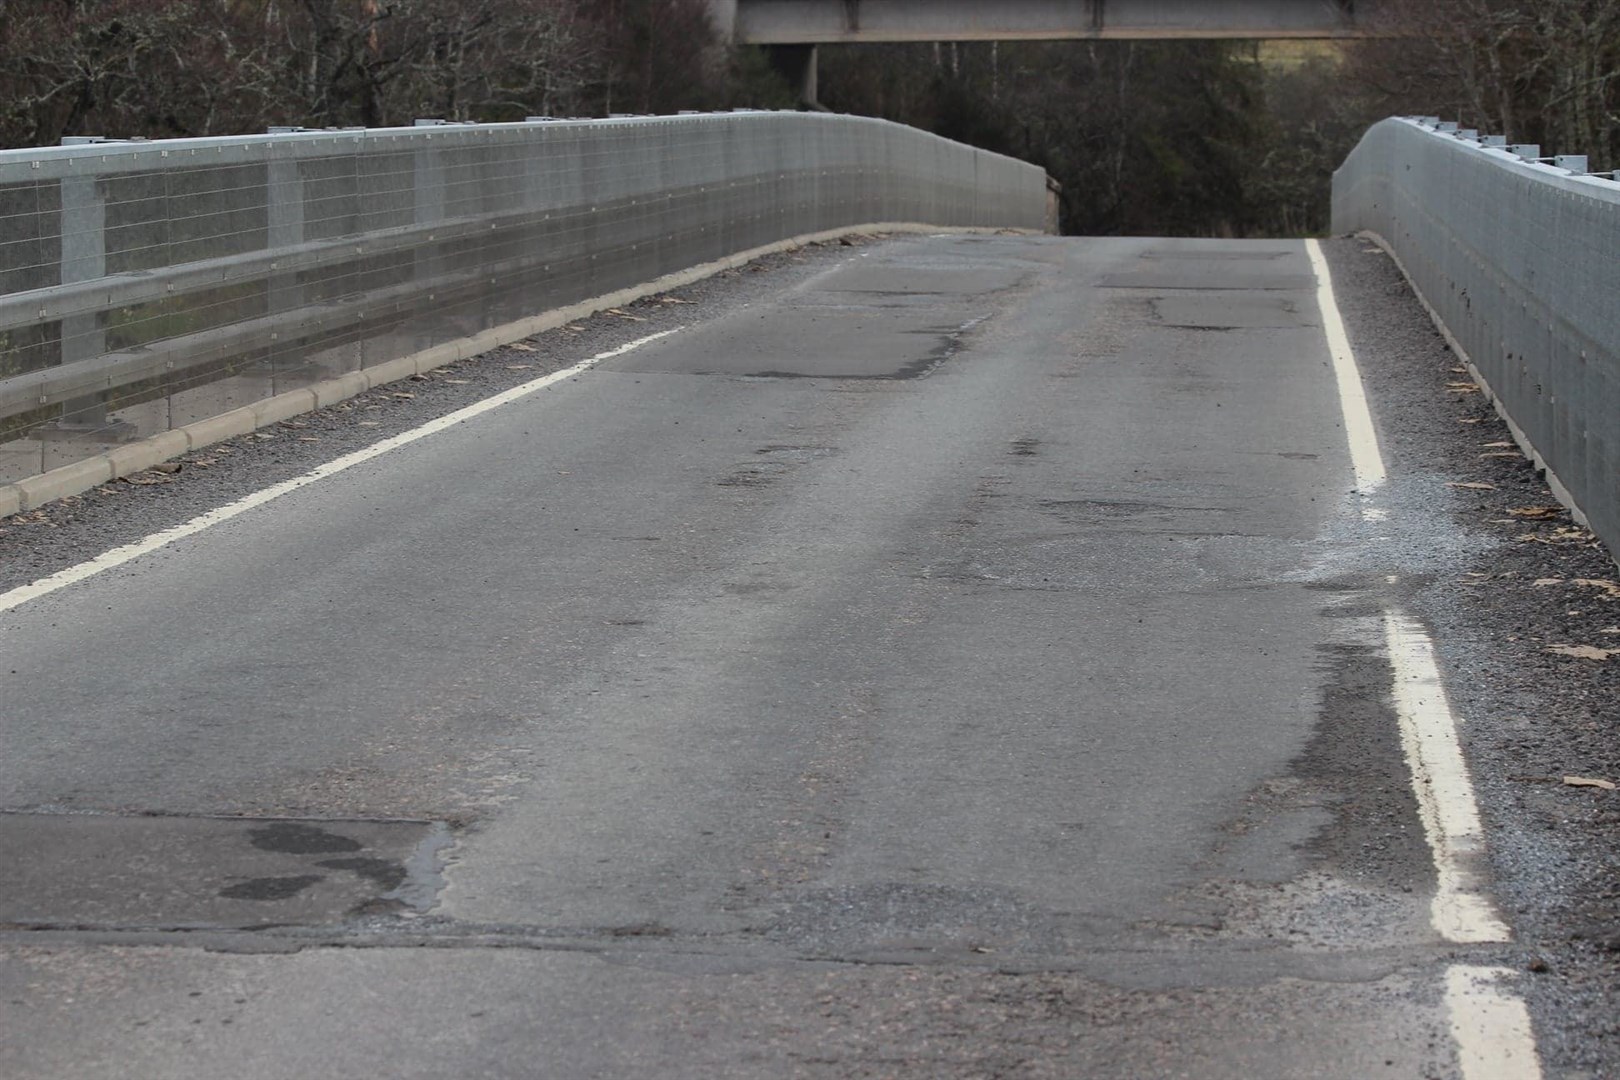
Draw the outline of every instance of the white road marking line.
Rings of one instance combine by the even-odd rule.
[[[1437,886],[1431,909],[1431,921],[1438,932],[1449,941],[1461,943],[1506,942],[1512,935],[1487,896],[1475,864],[1484,857],[1483,827],[1477,811],[1473,789],[1457,735],[1458,724],[1450,706],[1428,634],[1413,620],[1401,614],[1385,613],[1384,624],[1388,655],[1393,673],[1393,696],[1400,723],[1403,748],[1419,805],[1420,816],[1437,872]]]
[[[1385,613],[1383,624],[1403,747],[1426,838],[1436,868],[1437,886],[1430,912],[1432,925],[1445,940],[1458,943],[1499,943],[1511,940],[1511,932],[1486,894],[1477,865],[1484,855],[1483,829],[1465,759],[1458,738],[1459,720],[1452,710],[1427,632],[1413,619],[1391,610]],[[1523,999],[1498,985],[1508,969],[1459,965],[1447,969],[1445,1003],[1463,1080],[1542,1080],[1532,1024]],[[1387,474],[1356,362],[1333,293],[1329,269],[1318,240],[1305,242],[1318,282],[1318,300],[1333,364],[1357,488],[1364,500],[1385,483]],[[1367,522],[1387,522],[1389,511],[1362,503],[1361,515]],[[1385,581],[1396,585],[1398,577],[1390,574]]]
[[[1368,497],[1384,484],[1387,474],[1361,378],[1335,298],[1330,271],[1318,240],[1306,240],[1307,251],[1318,283],[1317,298],[1335,375],[1357,490],[1363,498]]]
[[[1516,996],[1499,988],[1497,981],[1512,974],[1508,969],[1458,966],[1448,969],[1445,995],[1463,1080],[1541,1080],[1542,1074],[1537,1055],[1531,1021],[1525,1004]]]
[[[138,541],[109,550],[92,559],[0,594],[0,612],[10,611],[26,603],[125,564],[186,537],[192,536],[297,490],[523,398],[602,363],[680,331],[680,327],[640,338],[571,366],[530,381],[319,466],[309,472],[257,491],[171,528],[154,533]]]

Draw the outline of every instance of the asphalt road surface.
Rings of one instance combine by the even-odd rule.
[[[1482,853],[1426,818],[1402,741],[1397,644],[1406,583],[1452,544],[1421,489],[1358,490],[1312,262],[1303,243],[932,237],[851,248],[726,303],[672,307],[624,337],[674,330],[502,406],[339,472],[107,571],[0,611],[0,845],[10,877],[0,888],[0,1073],[10,1078],[611,1077],[1528,1077],[1536,1074],[1505,942],[1448,927],[1434,899],[1480,878]]]

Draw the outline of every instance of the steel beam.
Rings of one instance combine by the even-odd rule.
[[[992,4],[975,0],[711,0],[712,17],[721,33],[740,43],[777,45],[872,42],[1002,40],[1223,38],[1232,39],[1278,38],[1321,39],[1362,37],[1376,32],[1376,15],[1385,0],[998,0]]]

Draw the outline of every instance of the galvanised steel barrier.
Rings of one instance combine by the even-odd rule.
[[[143,142],[85,141],[61,147],[0,151],[0,485],[295,389],[320,384],[580,301],[789,238],[885,223],[1046,229],[1049,191],[1043,169],[888,122],[822,114],[738,111],[734,113],[484,125],[419,122],[415,128],[272,133],[260,136]]]
[[[1585,157],[1544,157],[1535,145],[1508,146],[1504,140],[1425,119],[1388,119],[1372,127],[1333,178],[1333,230],[1372,233],[1393,253],[1441,326],[1474,368],[1527,451],[1547,472],[1556,492],[1580,511],[1612,552],[1620,553],[1620,183],[1587,174]]]

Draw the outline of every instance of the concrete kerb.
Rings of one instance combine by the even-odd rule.
[[[1573,520],[1584,528],[1589,528],[1588,517],[1523,430],[1509,414],[1500,397],[1457,338],[1453,334],[1412,276],[1392,245],[1381,235],[1369,229],[1356,234],[1358,238],[1374,243],[1392,260],[1452,351],[1463,363],[1473,381],[1508,428],[1515,443],[1543,476],[1554,498],[1570,511]]]
[[[84,491],[113,479],[112,462],[106,454],[100,454],[20,481],[13,485],[20,493],[19,508],[26,510],[33,509],[46,502]]]
[[[765,245],[497,327],[417,353],[303,388],[271,397],[0,487],[0,519],[54,500],[80,494],[112,480],[146,470],[166,460],[346,400],[380,386],[481,354],[596,313],[702,280],[764,256],[853,235],[866,234],[1043,235],[1036,230],[931,225],[916,223],[873,223],[802,235]]]
[[[162,454],[158,461],[185,453],[190,449],[190,440],[184,430],[176,429],[161,433],[146,440],[113,449],[106,454],[111,465],[113,478],[127,476],[151,467],[154,454]]]

